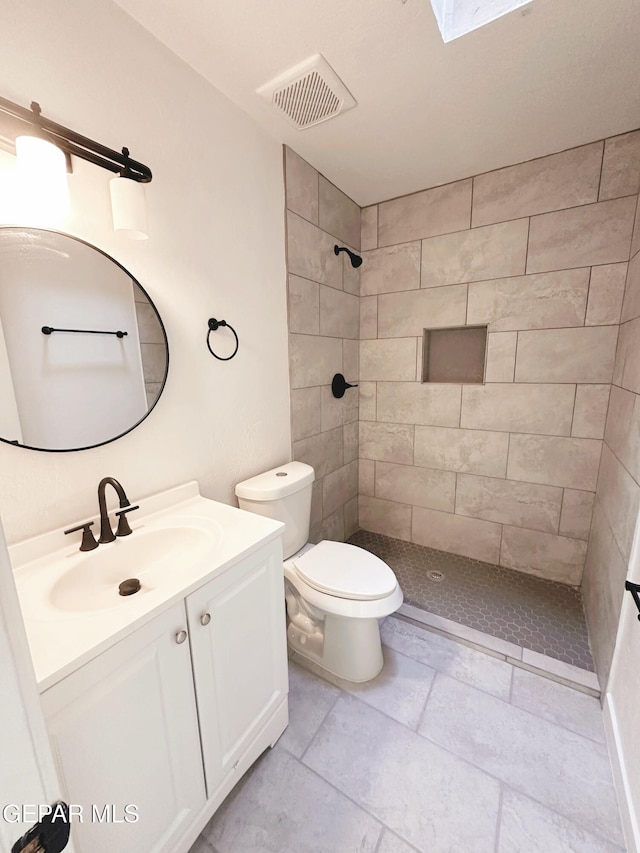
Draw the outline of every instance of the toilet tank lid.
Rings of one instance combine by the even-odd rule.
[[[280,499],[296,492],[313,483],[315,476],[313,467],[301,462],[293,461],[263,473],[237,484],[235,488],[236,497],[257,501],[268,501]]]

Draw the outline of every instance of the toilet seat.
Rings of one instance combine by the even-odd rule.
[[[393,572],[386,563],[366,550],[349,544],[327,540],[323,540],[300,556],[294,555],[291,561],[301,579],[312,588],[327,595],[354,601],[372,601],[385,598],[393,594],[397,587],[397,581]]]

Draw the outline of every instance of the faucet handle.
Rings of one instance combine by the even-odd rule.
[[[116,536],[123,536],[130,535],[132,531],[126,517],[126,514],[135,510],[139,509],[139,505],[134,505],[122,509],[114,514],[118,517],[118,525],[116,533]]]
[[[90,529],[94,522],[90,521],[70,529],[64,531],[65,535],[82,530],[83,532],[82,540],[79,551],[88,551],[93,550],[98,547],[98,543],[95,538],[92,531]]]

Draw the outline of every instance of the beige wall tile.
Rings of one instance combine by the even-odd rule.
[[[310,527],[310,531],[308,541],[311,544],[317,544],[324,538],[323,533],[323,528],[322,521],[316,525]]]
[[[415,436],[415,465],[459,472],[466,472],[504,478],[506,471],[509,437],[508,433],[473,430],[417,426]]]
[[[365,459],[359,459],[359,494],[363,495],[374,496],[375,492],[375,463],[373,460]]]
[[[634,230],[631,247],[630,257],[633,257],[640,249],[640,193],[637,199]]]
[[[360,339],[373,339],[377,338],[377,333],[378,296],[364,296],[360,298]]]
[[[342,427],[337,428],[293,443],[293,460],[305,462],[314,468],[316,479],[321,478],[342,466],[343,462],[343,448]]]
[[[467,302],[467,284],[462,284],[445,287],[380,295],[378,299],[378,337],[390,337],[421,336],[425,328],[465,325]]]
[[[146,385],[161,383],[164,381],[167,368],[167,351],[165,343],[140,343],[140,351],[143,371],[144,381]],[[412,368],[412,379],[415,366],[415,356]]]
[[[604,200],[635,194],[640,191],[640,131],[635,131],[607,139],[605,143],[599,199]]]
[[[479,386],[463,385],[461,424],[464,428],[535,433],[546,435],[570,435],[575,389],[573,385],[541,384],[505,384]]]
[[[356,382],[359,376],[359,341],[344,338],[343,341],[343,373],[348,382],[352,383]],[[348,397],[357,396],[357,391],[352,394],[347,394]]]
[[[350,422],[357,421],[358,414],[357,401],[357,397],[349,396],[345,394],[344,398],[336,399],[333,395],[330,386],[325,385],[321,387],[321,427],[322,431],[326,431]]]
[[[635,198],[629,197],[531,217],[527,269],[528,273],[628,261],[635,208]]]
[[[558,531],[563,492],[561,488],[458,473],[456,491],[455,510],[458,514],[526,528],[553,533]]]
[[[514,377],[517,337],[517,332],[499,332],[487,334],[487,352],[485,378],[486,383],[501,382],[513,382]]]
[[[601,685],[605,688],[615,645],[622,598],[625,594],[624,583],[627,572],[627,563],[623,559],[617,546],[605,515],[596,501],[591,532],[583,579],[582,591],[589,630],[589,639]]]
[[[523,219],[431,238],[422,241],[421,287],[430,287],[509,276],[516,276],[524,273],[527,247],[528,220]]]
[[[374,205],[361,210],[361,250],[365,251],[378,248],[378,239],[377,235],[378,225],[378,206]]]
[[[420,242],[414,242],[391,247],[372,250],[364,254],[360,277],[360,292],[362,296],[420,288]]]
[[[585,204],[597,201],[603,142],[598,142],[474,177],[473,211],[473,226],[479,226]]]
[[[397,198],[380,204],[378,216],[379,245],[384,246],[456,231],[470,228],[472,183],[471,179],[465,180]]]
[[[324,519],[322,523],[322,540],[345,541],[344,513],[342,506],[332,514]]]
[[[323,479],[323,514],[326,518],[358,494],[358,461],[353,461],[326,475]]]
[[[439,426],[458,426],[460,418],[461,386],[453,384],[425,384],[413,382],[379,382],[377,388],[377,419],[384,422],[432,425]]]
[[[621,315],[622,322],[626,322],[640,316],[640,252],[633,257],[628,266],[628,272]]]
[[[320,314],[319,305],[319,285],[315,282],[293,275],[289,275],[288,282],[289,331],[293,333],[312,334],[319,335],[319,318]]]
[[[359,422],[356,420],[343,426],[343,451],[345,464],[357,459],[359,454],[358,442],[359,428]]]
[[[376,421],[376,382],[360,382],[359,384],[359,415],[361,420],[366,421]]]
[[[500,547],[501,525],[490,522],[422,508],[414,507],[411,539],[414,543],[492,563],[498,563]]]
[[[510,438],[507,477],[515,480],[559,486],[581,490],[595,491],[602,442],[597,440],[536,435],[513,434]]]
[[[532,382],[607,383],[612,379],[618,331],[617,326],[599,326],[595,327],[525,331],[519,333],[515,374],[516,382]]]
[[[165,336],[157,314],[152,305],[145,301],[135,301],[135,310],[139,339],[140,343],[152,343],[165,345]],[[134,300],[135,298],[135,291],[139,288],[134,288]]]
[[[618,458],[638,484],[640,481],[640,396],[614,385],[611,389],[610,401],[605,433],[605,440],[610,449]]]
[[[408,505],[383,500],[365,495],[359,495],[359,524],[362,529],[373,532],[409,541],[411,533],[411,518],[412,508]]]
[[[355,339],[359,338],[359,301],[357,296],[323,285],[319,285],[319,322],[321,335]]]
[[[621,385],[622,387],[640,395],[640,317],[620,325],[618,347],[616,355],[616,366],[614,372],[614,383]]]
[[[587,548],[587,543],[580,540],[504,525],[500,558],[500,565],[532,574],[544,578],[574,585],[580,585]]]
[[[319,179],[319,226],[334,237],[354,248],[360,250],[360,209],[358,205],[320,174]]]
[[[620,263],[593,267],[591,271],[588,302],[585,322],[586,326],[595,325],[619,324],[627,271],[627,263]]]
[[[289,352],[291,379],[291,387],[296,388],[322,385],[330,382],[334,374],[342,371],[342,343],[340,339],[307,335],[290,334],[289,338],[290,342]]]
[[[285,146],[286,201],[287,209],[316,224],[318,223],[318,172],[290,148]]]
[[[291,390],[292,441],[296,441],[321,432],[320,400],[320,387],[310,387]]]
[[[416,353],[416,338],[399,338],[395,339],[375,340],[365,340],[360,342],[360,378],[366,381],[388,380],[393,381],[412,381],[415,375]]]
[[[578,385],[576,391],[576,397],[571,435],[577,437],[600,439],[604,437],[605,425],[609,400],[610,385]]]
[[[287,259],[289,272],[296,275],[341,289],[343,285],[342,264],[342,258],[336,256],[333,250],[335,239],[314,225],[292,212],[287,212]]]
[[[579,491],[568,489],[564,489],[559,529],[561,535],[585,540],[589,540],[589,535],[595,496],[594,492]]]
[[[316,479],[313,484],[312,489],[311,514],[310,526],[315,527],[321,523],[323,514],[322,509],[322,479]]]
[[[349,258],[342,252],[343,276],[343,289],[347,292],[357,296],[360,296],[360,274],[361,268],[353,268]]]
[[[403,464],[413,464],[414,426],[367,422],[361,422],[359,432],[359,450],[361,458],[392,462]]]
[[[345,532],[345,539],[347,539],[355,533],[359,529],[358,520],[358,497],[356,496],[346,503],[343,508]]]
[[[617,544],[624,559],[628,562],[631,554],[631,547],[640,505],[640,486],[633,479],[629,473],[605,444],[603,449],[597,487],[598,500],[613,532]]]
[[[452,472],[381,462],[376,462],[375,479],[375,493],[377,497],[453,513],[456,488],[456,475]]]
[[[472,324],[489,323],[491,331],[499,331],[578,326],[583,326],[589,283],[589,268],[514,277],[469,284],[469,293],[467,323]]]

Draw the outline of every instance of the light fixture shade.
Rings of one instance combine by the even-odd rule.
[[[65,156],[62,150],[52,143],[40,137],[24,135],[17,137],[15,141],[21,199],[22,214],[30,220],[57,222],[69,213],[69,192],[68,188]]]
[[[148,238],[145,192],[144,184],[135,180],[122,176],[118,176],[110,180],[110,188],[114,231],[125,235],[132,239],[141,240]]]

